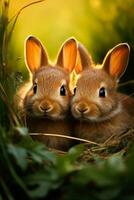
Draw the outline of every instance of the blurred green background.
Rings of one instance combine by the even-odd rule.
[[[16,24],[13,35],[10,45],[9,51],[11,67],[16,71],[21,71],[26,79],[28,75],[28,73],[24,64],[24,60],[23,53],[24,47],[23,47],[25,38],[29,35],[33,35],[39,38],[43,43],[47,49],[50,59],[54,61],[60,47],[65,40],[69,37],[74,36],[78,40],[82,42],[87,48],[91,54],[95,62],[98,63],[102,62],[103,59],[108,50],[118,43],[123,42],[128,42],[134,48],[134,0],[114,0],[69,0],[66,1],[62,0],[47,0],[41,3],[33,5],[25,9],[20,15]],[[11,17],[23,6],[33,1],[25,0],[18,1],[14,0],[10,0],[10,9],[9,16]],[[128,73],[126,79],[133,79],[132,75],[134,74],[133,56],[134,58],[133,50],[131,50],[131,60]]]

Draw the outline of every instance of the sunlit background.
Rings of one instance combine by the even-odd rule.
[[[50,58],[53,62],[57,55],[59,49],[63,42],[69,37],[74,36],[78,40],[82,42],[87,48],[91,54],[96,63],[102,62],[103,58],[107,51],[115,45],[120,42],[128,42],[132,46],[134,46],[134,0],[124,0],[126,1],[118,0],[115,1],[111,0],[66,0],[68,1],[60,0],[47,0],[43,2],[38,4],[32,5],[22,11],[17,21],[12,38],[9,50],[10,54],[11,64],[15,71],[20,71],[24,74],[24,78],[28,74],[24,64],[23,49],[24,51],[24,42],[25,38],[29,35],[33,35],[39,38],[43,43],[47,49]],[[25,0],[18,1],[14,0],[10,0],[10,11],[9,16],[12,17],[21,7],[33,1]]]

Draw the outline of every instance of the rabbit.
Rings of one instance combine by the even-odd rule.
[[[75,69],[76,74],[78,79],[77,80],[76,86],[74,89],[74,94],[71,101],[71,111],[74,118],[74,136],[96,142],[103,143],[109,140],[113,135],[117,136],[128,130],[130,128],[134,126],[134,99],[124,94],[119,93],[117,90],[118,82],[120,78],[126,70],[129,59],[130,48],[127,43],[121,43],[109,50],[104,59],[101,65],[95,65],[91,56],[83,45],[79,42],[78,46],[77,63]]]
[[[75,39],[73,38],[68,39],[63,45],[58,55],[57,61],[55,65],[50,64],[47,53],[41,42],[37,38],[33,36],[29,36],[26,40],[25,45],[25,62],[29,72],[31,78],[29,82],[21,87],[17,94],[18,98],[19,98],[18,103],[19,112],[26,114],[26,122],[30,132],[35,133],[47,133],[65,135],[70,135],[69,111],[70,99],[72,94],[69,88],[70,80],[70,75],[74,68],[76,63],[77,53],[77,44]],[[69,139],[63,138],[54,137],[37,135],[35,138],[45,143],[48,147],[63,150],[67,149],[70,145]]]

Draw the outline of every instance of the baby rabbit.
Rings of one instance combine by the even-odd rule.
[[[72,38],[67,40],[63,45],[60,51],[55,65],[51,65],[48,59],[48,57],[45,49],[41,43],[37,38],[31,36],[26,39],[25,48],[25,61],[29,71],[31,77],[31,81],[26,85],[22,86],[18,93],[19,98],[19,110],[26,114],[26,119],[27,125],[31,133],[46,133],[59,134],[70,135],[70,124],[68,118],[68,113],[71,94],[69,89],[70,79],[70,75],[75,66],[76,62],[77,52],[77,45],[76,40]],[[50,147],[60,149],[64,149],[68,147],[70,143],[69,139],[57,137],[43,136],[39,135],[34,138],[42,141]]]
[[[83,45],[79,43],[78,46],[78,54],[77,63],[75,69],[76,73],[78,74],[78,78],[76,87],[74,90],[74,95],[72,99],[71,108],[72,114],[76,120],[74,127],[74,134],[78,137],[96,142],[105,142],[110,136],[120,134],[127,130],[130,127],[134,126],[134,99],[121,93],[117,92],[116,88],[118,84],[118,81],[125,71],[128,63],[130,50],[128,43],[123,43],[119,44],[109,51],[105,57],[102,65],[95,66],[93,62],[91,57]]]

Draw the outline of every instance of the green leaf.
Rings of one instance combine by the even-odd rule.
[[[36,186],[37,187],[33,189],[35,190],[29,191],[29,195],[34,198],[37,198],[46,197],[46,196],[51,188],[51,184],[52,183],[48,182],[41,181],[37,183],[39,184]],[[34,186],[34,183],[31,184]]]
[[[72,172],[78,169],[77,163],[77,159],[80,155],[82,152],[84,148],[83,145],[78,145],[76,146],[71,148],[66,155],[57,158],[57,167],[60,175],[63,176],[67,175]]]
[[[81,166],[81,170],[76,174],[75,183],[76,184],[85,185],[90,182],[92,181],[98,185],[99,186],[113,186],[120,185],[118,184],[122,181],[122,177],[124,173],[126,170],[125,164],[123,158],[119,155],[116,155],[109,157],[107,160],[97,159],[97,162],[94,164],[88,164],[84,166]]]
[[[84,145],[80,144],[80,145],[75,146],[69,149],[68,154],[67,152],[67,156],[71,159],[69,160],[75,161],[76,161],[76,160],[80,155],[82,153],[84,149]]]
[[[39,163],[41,163],[45,161],[49,161],[53,163],[53,164],[56,163],[56,155],[55,157],[54,153],[48,151],[44,145],[38,142],[33,142],[31,146],[31,149],[28,149],[28,152],[30,156],[31,156],[33,160]]]
[[[29,193],[31,197],[37,198],[44,197],[48,194],[49,191],[53,189],[57,189],[60,186],[61,182],[59,179],[58,174],[57,176],[55,169],[54,172],[51,168],[51,170],[39,171],[31,175],[30,175],[26,178],[26,182],[29,187],[30,185],[30,188],[35,188],[33,189],[29,189]]]
[[[28,129],[25,127],[16,127],[15,130],[19,132],[20,135],[24,136],[28,135]]]
[[[27,168],[28,162],[27,157],[27,153],[26,149],[25,149],[21,147],[10,144],[8,146],[8,151],[11,155],[12,153],[12,155],[15,159],[18,165],[24,170]]]

